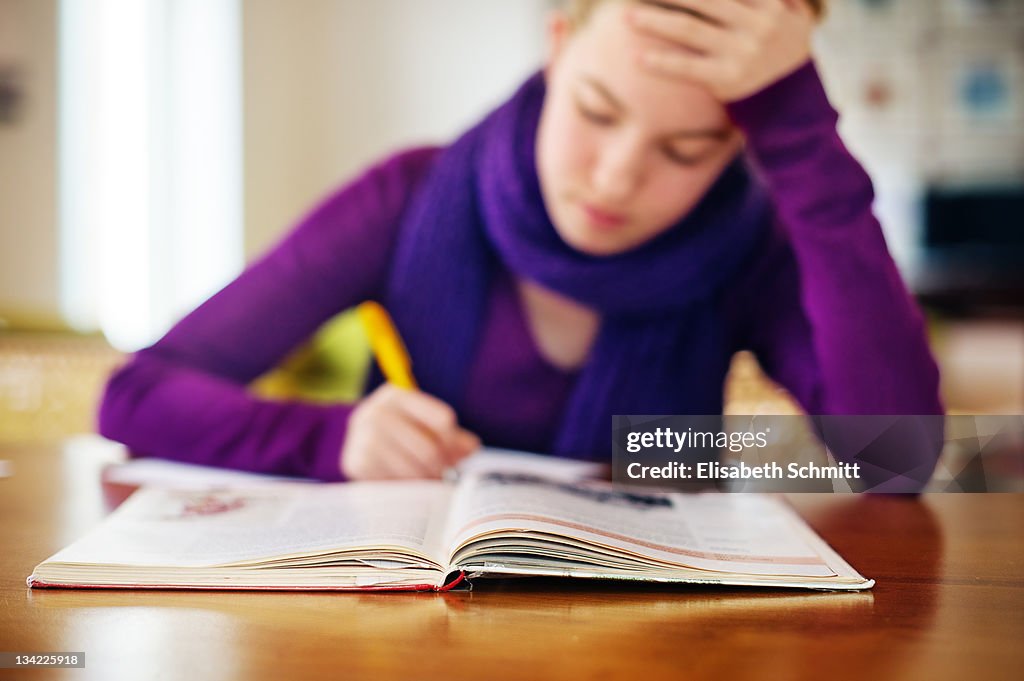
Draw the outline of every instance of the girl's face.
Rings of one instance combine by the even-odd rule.
[[[683,85],[646,72],[635,59],[640,49],[654,45],[653,40],[639,35],[626,23],[624,2],[604,2],[583,27],[572,31],[566,18],[556,14],[550,25],[551,57],[546,69],[547,91],[537,137],[537,165],[545,206],[561,238],[573,248],[590,255],[603,256],[624,252],[661,234],[693,208],[736,154],[742,141],[722,105],[700,86]]]

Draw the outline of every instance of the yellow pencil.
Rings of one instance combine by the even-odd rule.
[[[379,303],[368,301],[358,305],[357,313],[369,339],[371,349],[378,364],[387,381],[395,386],[414,390],[419,388],[411,372],[411,362],[407,350],[386,310]]]

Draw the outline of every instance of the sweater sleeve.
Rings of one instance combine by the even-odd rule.
[[[781,227],[759,256],[744,285],[747,343],[769,375],[789,390],[810,415],[942,415],[938,370],[928,346],[923,317],[908,292],[887,249],[879,222],[872,213],[873,189],[867,173],[846,149],[836,130],[838,116],[829,102],[812,61],[763,91],[729,106],[730,116],[746,135],[748,152],[771,193]],[[941,420],[933,417],[905,427],[917,431],[919,445],[894,467],[930,474],[942,442]],[[838,456],[844,454],[841,442],[828,442]]]
[[[277,363],[332,316],[364,300],[378,298],[386,279],[400,218],[412,192],[437,151],[422,148],[394,156],[337,191],[307,215],[284,239],[223,289],[175,325],[160,341],[136,354],[110,377],[99,409],[98,428],[102,435],[126,444],[135,454],[258,472],[311,477],[324,480],[340,480],[340,452],[353,404],[324,405],[259,399],[246,386]]]

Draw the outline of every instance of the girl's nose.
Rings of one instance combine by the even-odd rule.
[[[620,205],[629,200],[636,191],[642,181],[642,148],[628,139],[623,139],[607,145],[597,157],[592,179],[593,188],[597,195],[595,199],[607,204]]]

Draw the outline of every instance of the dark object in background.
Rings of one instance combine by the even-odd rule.
[[[22,94],[19,84],[18,72],[15,67],[0,64],[0,124],[12,124],[16,121]]]
[[[942,252],[951,257],[993,263],[1004,262],[1021,266],[1024,262],[1024,186],[1017,187],[961,190],[944,190],[932,189],[927,192],[925,200],[925,247],[931,252]]]
[[[924,304],[957,312],[973,311],[977,308],[1008,308],[1024,314],[1024,184],[1003,187],[985,187],[958,189],[929,188],[924,200],[923,256],[921,265],[910,277],[911,286]]]

